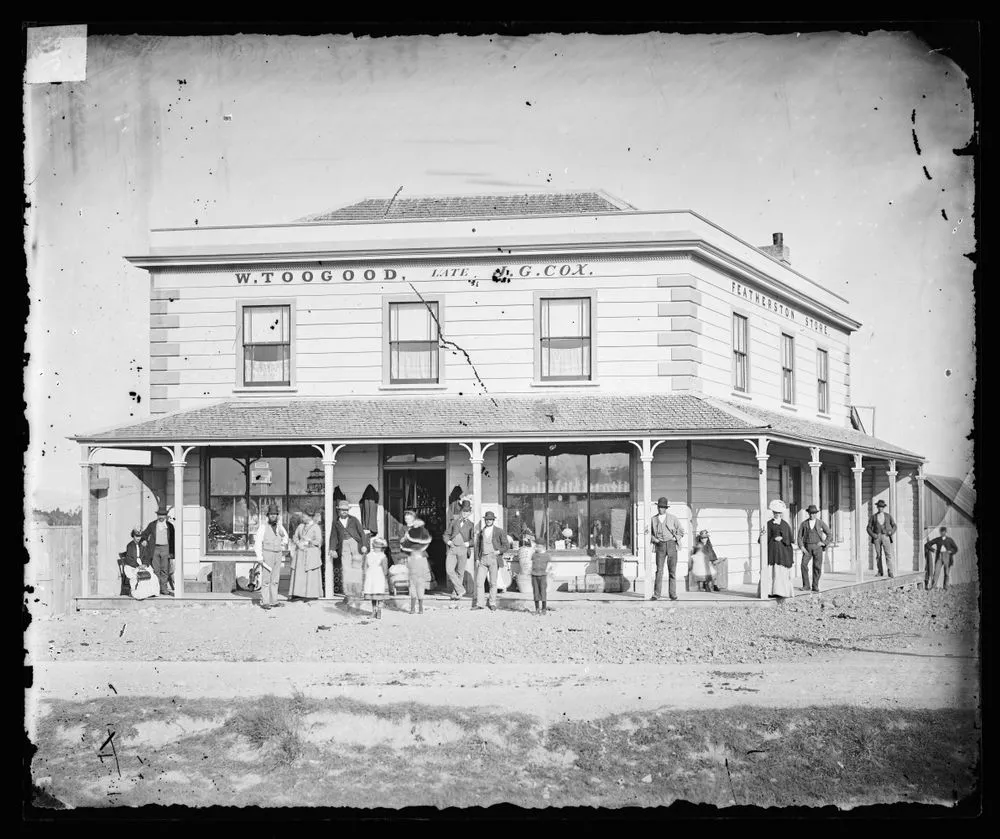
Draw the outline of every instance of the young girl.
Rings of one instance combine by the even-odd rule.
[[[410,613],[415,614],[419,602],[419,613],[423,615],[423,597],[426,586],[430,582],[431,576],[426,550],[432,539],[422,520],[418,519],[413,511],[405,510],[404,515],[406,531],[400,540],[400,549],[408,553],[407,567],[409,576],[409,588],[411,605]]]
[[[699,590],[710,591],[720,591],[715,582],[716,573],[714,565],[716,558],[707,530],[702,530],[697,534],[691,558],[693,575],[698,584]]]
[[[363,583],[362,592],[365,598],[370,599],[372,604],[372,614],[375,619],[382,619],[382,601],[386,594],[386,578],[388,571],[386,558],[384,550],[386,542],[378,537],[373,537],[370,543],[371,550],[365,555],[363,571]]]

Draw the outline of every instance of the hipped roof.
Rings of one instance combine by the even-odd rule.
[[[452,440],[559,439],[614,437],[754,436],[765,434],[811,444],[919,462],[923,458],[903,448],[843,426],[813,421],[695,394],[568,394],[564,396],[512,396],[470,395],[426,396],[394,395],[372,397],[251,401],[235,400],[160,416],[98,433],[74,437],[78,442],[96,445],[155,444],[223,444],[228,441],[273,442]]]

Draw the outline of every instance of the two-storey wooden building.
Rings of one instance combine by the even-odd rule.
[[[652,566],[645,526],[658,496],[666,496],[689,533],[680,553],[682,574],[694,530],[708,529],[735,582],[759,578],[762,558],[757,538],[768,500],[780,496],[799,518],[815,502],[837,537],[833,566],[862,572],[868,541],[862,530],[876,498],[885,498],[900,526],[897,548],[903,570],[919,566],[922,457],[851,428],[849,336],[861,325],[848,314],[846,300],[792,269],[782,241],[757,249],[691,211],[639,211],[601,192],[371,200],[290,224],[152,230],[149,253],[126,258],[150,274],[150,420],[74,438],[82,445],[85,539],[84,575],[90,595],[117,592],[116,556],[134,524],[150,518],[158,498],[172,503],[183,556],[176,589],[220,562],[247,562],[261,506],[277,501],[286,523],[307,503],[316,502],[329,524],[336,492],[358,507],[365,492],[378,494],[374,527],[391,537],[404,506],[417,506],[435,534],[443,526],[449,494],[472,493],[476,518],[490,508],[514,537],[528,528],[553,551],[560,580],[580,578],[601,555],[620,555],[633,589],[650,595]]]

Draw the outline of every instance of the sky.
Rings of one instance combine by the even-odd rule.
[[[958,66],[910,33],[830,34],[596,35],[351,37],[347,36],[90,36],[84,81],[25,84],[26,247],[30,303],[24,390],[31,435],[25,463],[28,502],[46,508],[80,504],[80,449],[67,437],[148,418],[148,274],[122,258],[148,251],[150,227],[282,223],[369,197],[511,191],[603,189],[643,210],[692,209],[747,242],[765,246],[781,230],[795,269],[850,300],[849,313],[864,324],[851,340],[851,398],[855,405],[875,406],[875,435],[929,457],[926,472],[964,477],[972,465],[972,408],[975,368],[972,274],[974,185],[971,156],[954,154],[972,137],[975,116],[964,74]]]

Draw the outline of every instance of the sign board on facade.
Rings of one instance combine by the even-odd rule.
[[[588,263],[573,263],[526,264],[493,264],[476,266],[450,267],[410,268],[411,279],[462,278],[474,284],[483,281],[506,283],[517,277],[573,277],[594,275]],[[282,283],[379,282],[383,283],[407,280],[402,267],[359,267],[329,269],[318,267],[309,269],[258,271],[236,271],[234,275],[237,285],[261,285]]]
[[[90,460],[92,464],[135,466],[151,466],[152,453],[148,450],[98,448]]]
[[[828,327],[824,324],[809,316],[803,314],[775,299],[740,283],[733,280],[731,290],[733,294],[747,301],[794,321],[801,322],[808,328],[822,334],[829,334]]]

